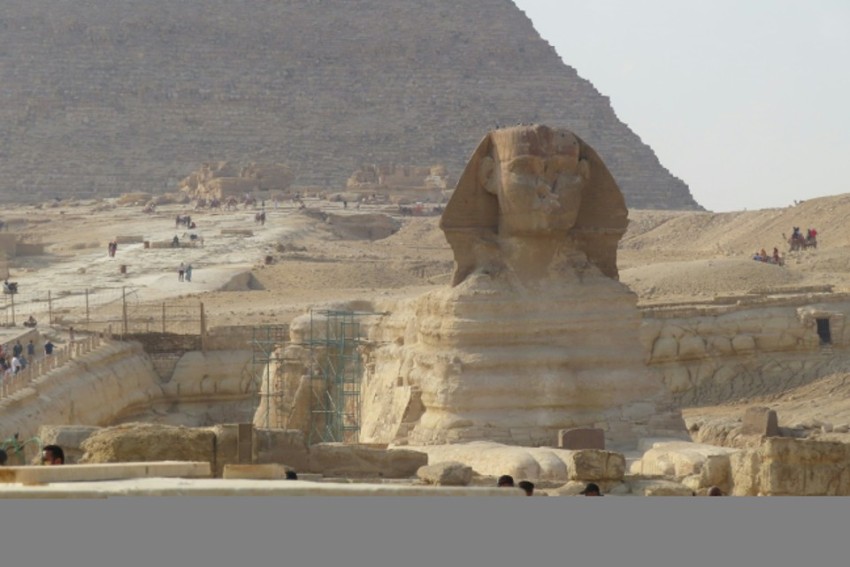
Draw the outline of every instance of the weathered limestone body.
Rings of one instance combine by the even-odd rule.
[[[556,445],[558,430],[579,427],[601,427],[612,444],[633,444],[639,437],[660,433],[685,436],[684,424],[659,376],[648,369],[638,331],[641,321],[634,294],[617,281],[616,247],[627,225],[627,210],[617,185],[595,152],[571,132],[534,125],[494,131],[484,138],[467,166],[440,223],[453,250],[456,264],[452,287],[435,291],[399,306],[373,328],[371,338],[380,346],[373,352],[363,388],[361,441],[428,445],[486,439],[520,445]]]

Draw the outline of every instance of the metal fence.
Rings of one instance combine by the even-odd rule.
[[[3,294],[0,300],[0,325],[9,326],[26,325],[31,316],[36,322],[93,332],[120,335],[155,332],[185,334],[197,334],[202,332],[206,325],[202,304],[189,305],[175,302],[141,302],[137,288],[125,287],[118,289],[91,290],[87,289],[75,289],[30,293]]]

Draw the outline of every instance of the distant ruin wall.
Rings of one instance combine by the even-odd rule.
[[[767,307],[742,308],[717,315],[709,314],[664,318],[645,315],[640,337],[646,350],[649,365],[659,370],[678,405],[685,406],[718,403],[738,398],[776,392],[807,383],[834,370],[835,359],[849,356],[850,336],[845,327],[850,310],[850,301],[842,301]],[[822,327],[829,330],[829,342],[824,344],[818,333],[818,320]]]

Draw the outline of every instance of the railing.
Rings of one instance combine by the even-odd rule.
[[[67,345],[55,348],[50,355],[44,354],[32,361],[28,361],[27,366],[14,374],[8,375],[0,375],[0,399],[10,396],[24,388],[38,378],[76,358],[83,356],[91,352],[103,344],[106,340],[98,335],[91,335],[79,338]]]

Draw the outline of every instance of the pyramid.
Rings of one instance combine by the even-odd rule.
[[[329,0],[254,2],[247,0],[90,0],[57,4],[48,0],[5,0],[0,30],[0,195],[15,200],[40,200],[57,197],[105,197],[133,191],[176,191],[179,181],[204,163],[230,160],[239,163],[287,163],[296,173],[295,185],[343,188],[348,177],[363,164],[443,165],[456,176],[483,135],[495,126],[537,122],[568,128],[597,149],[620,185],[630,208],[701,209],[685,183],[664,168],[650,147],[618,119],[608,100],[557,55],[520,9],[507,0]]]

